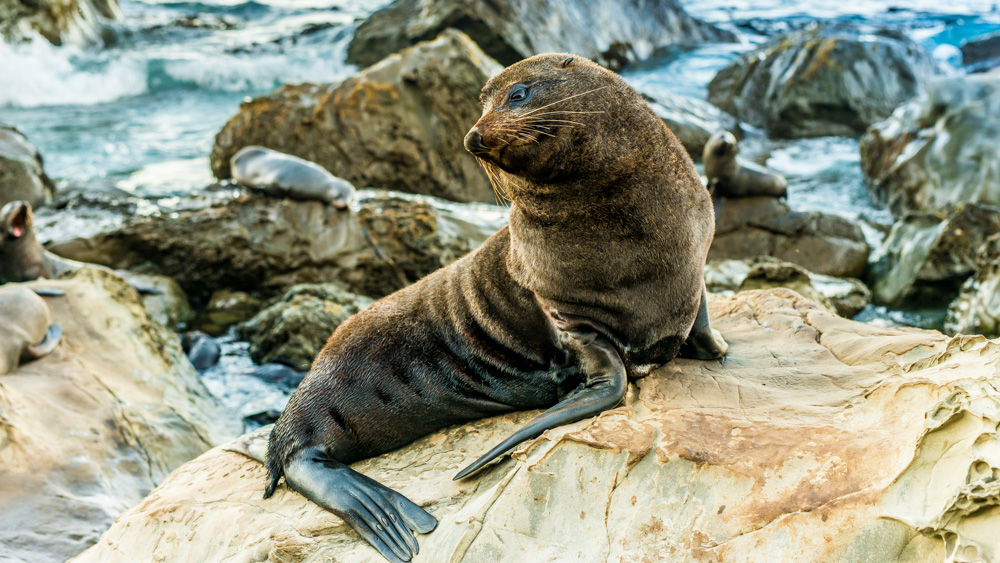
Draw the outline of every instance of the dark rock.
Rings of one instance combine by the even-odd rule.
[[[24,40],[29,37],[32,31],[41,35],[53,45],[73,44],[86,45],[100,43],[108,25],[108,20],[120,17],[120,12],[117,0],[0,0],[0,39],[11,42]]]
[[[777,38],[757,49],[746,54],[719,72],[709,85],[709,101],[740,119],[780,137],[810,137],[832,135],[858,136],[872,123],[888,117],[895,107],[919,94],[928,79],[942,72],[932,57],[916,44],[900,35],[876,35],[834,27],[820,27]]]
[[[926,298],[942,292],[953,295],[961,282],[976,270],[976,256],[985,239],[1000,231],[1000,209],[992,206],[970,204],[961,206],[950,216],[931,212],[912,213],[895,223],[882,247],[873,258],[871,277],[875,280],[873,287],[876,300],[881,303],[896,305],[910,298]]]
[[[36,209],[51,203],[56,195],[56,186],[45,173],[41,155],[22,133],[15,128],[0,123],[0,208],[12,201],[23,200],[28,202]]]
[[[643,94],[650,106],[680,141],[693,160],[701,160],[704,147],[711,135],[720,131],[730,131],[740,135],[740,125],[736,119],[706,101],[675,94],[664,95],[655,97],[648,94]]]
[[[471,36],[485,52],[507,66],[529,56],[547,52],[572,52],[595,60],[615,70],[629,62],[649,57],[655,49],[673,45],[712,41],[735,41],[735,35],[689,16],[676,0],[589,0],[585,2],[514,0],[499,2],[492,0],[398,0],[376,12],[359,26],[348,48],[347,59],[349,63],[368,66],[389,55],[421,41],[432,39],[447,28],[455,28]]]
[[[968,334],[975,333],[982,334],[990,338],[1000,338],[1000,234],[995,234],[986,239],[977,252],[975,273],[962,286],[958,297],[949,306],[945,323],[945,331],[952,334],[963,333]]]
[[[761,256],[770,256],[799,265],[812,272],[836,277],[859,278],[865,273],[870,249],[859,226],[840,216],[818,212],[795,212],[778,199],[769,197],[754,197],[735,199],[720,199],[721,209],[717,214],[715,238],[709,253],[709,260],[743,259]]]
[[[1000,31],[971,38],[963,43],[960,47],[963,59],[963,64],[968,72],[980,72],[992,69],[1000,65]]]
[[[252,373],[253,376],[266,382],[279,387],[286,391],[293,391],[303,380],[307,372],[299,369],[294,366],[282,363],[268,363],[256,367]]]
[[[869,189],[877,201],[887,206],[898,219],[910,211],[945,212],[963,203],[979,203],[1000,206],[1000,154],[997,150],[997,141],[1000,137],[1000,74],[992,72],[983,75],[943,78],[928,83],[926,96],[901,106],[886,120],[871,127],[860,141],[861,163]]]
[[[200,331],[192,331],[183,334],[181,337],[182,348],[194,367],[199,371],[204,371],[214,366],[218,363],[221,356],[221,346],[212,337],[205,333]]]
[[[371,304],[372,299],[346,291],[337,284],[306,284],[294,286],[279,299],[252,319],[239,326],[236,331],[240,337],[251,342],[250,355],[255,362],[262,364],[282,359],[301,370],[308,369],[315,357],[337,327],[351,316]]]

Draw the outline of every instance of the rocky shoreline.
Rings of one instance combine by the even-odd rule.
[[[839,25],[813,27],[774,37],[716,75],[707,98],[645,96],[697,163],[711,134],[730,130],[753,150],[775,139],[841,135],[860,139],[861,165],[871,196],[893,214],[884,240],[873,243],[858,220],[833,213],[797,210],[777,197],[716,198],[716,234],[705,271],[714,320],[734,350],[720,366],[675,361],[632,387],[627,405],[529,442],[479,482],[446,484],[445,475],[532,413],[520,413],[451,429],[357,466],[418,500],[442,520],[442,528],[423,540],[420,561],[497,559],[525,548],[555,558],[631,559],[710,556],[730,560],[778,558],[777,538],[791,538],[788,549],[829,560],[860,557],[926,560],[959,550],[989,559],[1000,549],[972,520],[997,521],[995,434],[976,434],[958,422],[996,423],[996,337],[1000,337],[1000,159],[997,154],[1000,72],[952,76],[918,45],[894,32]],[[272,502],[259,498],[262,468],[234,452],[249,446],[223,443],[275,414],[245,421],[207,392],[175,335],[194,329],[244,342],[254,366],[285,365],[293,374],[307,368],[336,326],[372,302],[462,257],[506,223],[506,215],[487,175],[461,146],[464,133],[480,114],[479,89],[502,65],[537,52],[569,49],[617,69],[681,44],[734,41],[734,34],[688,16],[674,1],[624,2],[593,36],[569,33],[558,17],[593,25],[609,12],[606,3],[538,9],[527,3],[397,0],[358,26],[347,59],[367,66],[341,83],[287,85],[245,103],[216,136],[209,162],[218,182],[180,198],[145,199],[84,192],[58,194],[39,153],[13,125],[0,127],[0,205],[19,199],[33,204],[39,239],[57,256],[115,269],[127,279],[87,267],[66,279],[30,282],[31,287],[60,289],[66,296],[47,298],[67,337],[59,352],[0,378],[0,486],[3,557],[28,561],[65,560],[97,542],[76,561],[223,559],[252,551],[252,559],[366,561],[373,553],[337,519],[286,490]],[[248,145],[260,145],[312,161],[361,189],[349,209],[255,193],[231,181],[230,157]],[[116,3],[79,6],[51,39],[34,14],[0,30],[9,40],[31,25],[56,45],[73,37],[99,37],[100,18],[118,17]],[[871,305],[902,308],[929,304],[948,313],[942,333],[848,321]],[[580,515],[572,530],[543,516],[552,513]],[[923,504],[906,499],[906,486],[934,491]],[[962,452],[944,455],[935,445],[960,440]],[[593,532],[579,547],[566,544],[581,529]],[[73,415],[47,426],[52,411]],[[133,286],[156,288],[139,296]]]

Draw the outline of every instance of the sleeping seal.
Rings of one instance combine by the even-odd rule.
[[[346,209],[353,198],[355,188],[350,182],[335,176],[319,165],[301,158],[259,146],[248,146],[237,152],[231,159],[232,176],[240,184],[252,189],[257,189],[272,197],[287,198],[299,200],[316,200],[331,204],[340,209]]]
[[[437,520],[402,495],[349,468],[351,462],[388,452],[445,426],[517,410],[545,408],[545,412],[457,474],[456,479],[472,474],[522,441],[555,427],[598,414],[617,405],[626,393],[629,378],[638,378],[680,354],[701,359],[719,359],[727,350],[726,342],[709,325],[702,272],[714,231],[713,205],[686,151],[661,120],[620,76],[584,58],[552,53],[520,61],[490,79],[482,91],[483,115],[465,138],[465,147],[481,161],[497,188],[511,201],[510,223],[467,256],[378,301],[338,327],[291,398],[270,436],[266,462],[270,474],[265,496],[271,496],[283,475],[289,486],[342,518],[390,561],[409,561],[419,548],[413,532],[430,533]]]
[[[9,284],[0,287],[0,354],[0,375],[5,375],[15,370],[19,365],[39,358],[49,353],[57,346],[61,338],[62,330],[58,324],[51,323],[49,308],[43,299],[30,289],[21,285]]]

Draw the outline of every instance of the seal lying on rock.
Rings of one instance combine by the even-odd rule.
[[[465,139],[465,147],[479,158],[497,187],[511,200],[510,222],[473,253],[362,310],[336,329],[270,434],[267,462],[270,481],[264,496],[272,495],[282,475],[292,488],[341,517],[390,561],[409,560],[419,549],[412,532],[430,532],[437,520],[400,494],[348,468],[349,463],[386,452],[442,427],[510,411],[541,408],[549,409],[455,476],[460,479],[544,430],[595,415],[618,404],[626,393],[628,377],[641,377],[680,354],[703,359],[721,358],[728,345],[709,325],[702,273],[714,230],[712,202],[684,148],[645,102],[621,77],[586,59],[551,53],[524,60],[493,76],[481,92],[484,114]]]
[[[770,170],[755,163],[738,158],[738,143],[736,138],[731,132],[721,132],[713,135],[706,144],[703,153],[703,162],[709,188],[715,196],[737,198],[760,196],[787,197],[787,180],[780,173]]]
[[[351,182],[335,176],[319,165],[301,158],[259,146],[248,146],[237,152],[231,159],[232,176],[240,184],[252,189],[260,190],[269,196],[302,200],[318,200],[341,209],[347,209],[354,195],[355,189]]]
[[[50,322],[50,313],[47,305],[41,297],[29,288],[19,285],[6,285],[0,288],[0,355],[0,375],[4,375],[16,369],[20,364],[37,359],[51,352],[59,343],[62,333],[61,326]]]

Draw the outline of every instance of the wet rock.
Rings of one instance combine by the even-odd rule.
[[[725,295],[731,295],[738,292],[759,289],[788,288],[813,301],[830,311],[850,319],[871,302],[871,292],[860,280],[839,278],[810,272],[798,265],[765,256],[759,256],[751,259],[714,261],[706,264],[705,273],[706,288],[710,292]]]
[[[190,331],[181,335],[181,347],[197,371],[204,371],[214,366],[219,362],[222,352],[220,344],[213,339],[210,335],[201,331]]]
[[[655,49],[672,45],[702,42],[735,41],[733,34],[691,17],[675,0],[595,0],[584,2],[514,0],[506,2],[495,2],[488,0],[398,0],[376,12],[358,27],[348,48],[347,59],[349,63],[367,66],[390,54],[421,41],[429,40],[448,28],[458,29],[473,38],[485,52],[507,66],[532,55],[549,52],[570,52],[584,56],[616,69],[629,62],[649,57]]]
[[[0,122],[0,208],[12,201],[23,200],[28,202],[35,208],[51,204],[56,194],[56,186],[48,177],[44,171],[42,158],[39,152],[19,130]]]
[[[740,119],[780,137],[811,137],[831,135],[854,136],[861,134],[870,124],[888,117],[897,106],[920,94],[927,79],[942,73],[933,58],[920,47],[902,35],[874,34],[827,26],[807,30],[780,37],[745,55],[722,70],[708,86],[710,102]]]
[[[262,301],[243,291],[235,291],[224,289],[213,291],[206,306],[199,314],[194,324],[201,330],[217,336],[225,333],[229,327],[245,321],[257,314],[264,305]]]
[[[257,363],[262,364],[280,359],[287,361],[301,370],[307,370],[334,330],[351,316],[371,304],[374,300],[345,290],[336,284],[306,284],[294,286],[280,298],[253,318],[238,327],[237,332],[240,338],[251,342],[249,350],[251,358]]]
[[[1000,31],[971,38],[961,45],[962,62],[966,70],[970,72],[980,72],[992,69],[1000,65]]]
[[[676,360],[633,384],[624,405],[595,417],[551,431],[516,448],[512,456],[475,478],[452,482],[454,473],[531,418],[537,411],[500,416],[446,429],[388,454],[354,464],[355,469],[405,494],[439,518],[438,529],[420,537],[420,561],[522,561],[584,561],[778,561],[788,557],[812,561],[941,561],[947,552],[990,561],[998,551],[998,501],[1000,398],[996,383],[1000,344],[977,337],[949,338],[935,332],[877,327],[839,318],[788,290],[771,290],[709,300],[713,322],[731,345],[725,363]],[[104,562],[123,553],[138,560],[222,560],[253,556],[256,560],[361,562],[378,560],[376,552],[338,518],[282,485],[271,499],[262,499],[266,469],[237,451],[260,452],[266,431],[188,462],[145,499],[124,513],[96,546],[76,558],[74,563]]]
[[[174,329],[178,324],[190,322],[196,315],[191,307],[186,294],[177,282],[166,276],[140,274],[123,270],[119,270],[114,273],[134,287],[152,291],[140,291],[141,298],[148,312],[153,319],[168,328]]]
[[[239,420],[213,398],[185,358],[176,337],[147,314],[134,289],[115,276],[99,270],[84,269],[68,280],[31,282],[28,287],[63,290],[65,296],[46,298],[54,322],[63,327],[62,343],[51,353],[0,378],[0,534],[0,560],[39,562],[63,561],[94,543],[119,513],[145,496],[176,467],[240,432]]]
[[[840,216],[813,211],[805,212],[792,211],[788,206],[776,198],[764,197],[721,199],[721,211],[717,213],[715,238],[709,253],[709,260],[745,259],[760,256],[771,256],[803,267],[810,272],[844,278],[861,278],[866,269],[870,249],[859,226]]]
[[[0,0],[0,39],[10,42],[30,39],[36,32],[54,45],[72,44],[83,46],[102,42],[102,34],[106,32],[109,20],[117,18],[121,15],[117,0]]]
[[[704,148],[712,134],[721,131],[733,131],[740,134],[739,121],[705,101],[676,94],[668,94],[654,97],[648,94],[643,95],[655,113],[660,117],[682,144],[693,160],[701,160]]]
[[[211,157],[212,172],[220,179],[231,177],[230,159],[241,147],[259,145],[312,161],[358,187],[375,187],[436,196],[457,201],[495,202],[493,191],[485,172],[463,146],[464,135],[482,114],[478,98],[481,87],[502,68],[461,32],[447,30],[436,39],[402,51],[340,84],[324,85],[308,84],[284,86],[270,95],[245,103],[217,136]]]
[[[987,74],[937,79],[927,86],[927,95],[900,107],[888,119],[872,126],[861,140],[861,162],[868,186],[875,199],[889,208],[898,219],[909,211],[939,212],[962,203],[979,203],[1000,205],[1000,155],[997,151],[996,139],[1000,138],[1000,74],[992,72]]]
[[[949,306],[944,326],[948,333],[981,334],[991,338],[1000,337],[1000,234],[995,234],[986,239],[977,252],[975,273],[962,285],[959,296]]]
[[[299,283],[337,282],[350,291],[374,297],[384,296],[455,260],[483,242],[506,222],[506,216],[494,206],[454,204],[432,198],[396,193],[360,191],[352,210],[344,211],[313,201],[277,200],[255,194],[216,202],[208,206],[102,222],[105,227],[82,232],[40,225],[39,237],[54,254],[140,272],[166,275],[177,281],[195,303],[204,303],[215,290],[244,291],[257,298],[272,297]],[[78,209],[66,214],[64,224],[75,224],[74,215],[92,216],[88,209]]]
[[[883,245],[873,257],[871,276],[874,280],[873,289],[876,301],[887,304],[898,304],[908,299],[927,300],[940,293],[953,296],[959,284],[976,269],[976,252],[988,237],[1000,231],[1000,209],[991,205],[961,205],[951,217],[933,213],[912,213],[895,223]]]
[[[283,363],[266,363],[255,368],[252,373],[253,376],[272,385],[278,386],[284,390],[290,392],[294,390],[302,381],[308,371],[302,369],[297,365],[290,365]],[[264,419],[258,417],[254,420],[259,422]],[[250,419],[258,415],[251,415]]]

